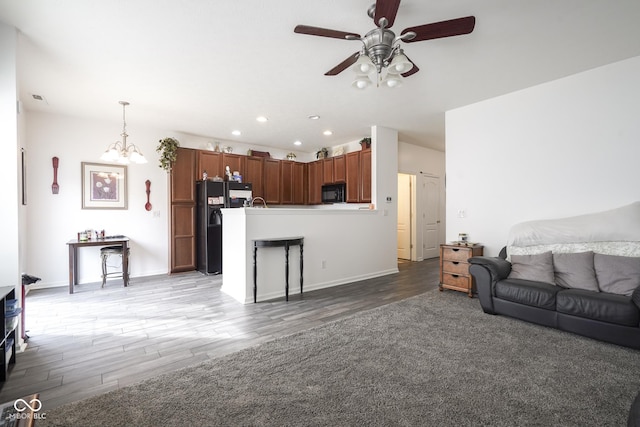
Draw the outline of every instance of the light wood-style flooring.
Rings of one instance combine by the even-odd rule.
[[[109,280],[104,289],[97,283],[78,285],[73,295],[69,295],[67,287],[33,290],[26,297],[26,326],[29,337],[27,350],[17,354],[17,360],[0,392],[0,403],[38,392],[45,410],[132,384],[157,375],[210,359],[379,306],[420,294],[438,287],[438,258],[420,262],[399,262],[399,273],[336,287],[290,296],[289,303],[281,299],[244,306],[220,291],[222,276],[207,276],[194,272],[132,279],[129,286],[124,288],[120,279]]]

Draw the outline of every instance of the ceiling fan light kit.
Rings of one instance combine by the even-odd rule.
[[[375,4],[369,7],[367,12],[377,27],[361,37],[359,34],[304,25],[299,25],[294,28],[295,33],[349,40],[358,40],[363,43],[363,47],[359,53],[353,54],[325,74],[329,76],[337,75],[351,66],[357,76],[351,86],[362,90],[373,84],[368,74],[375,70],[377,83],[389,87],[397,87],[401,85],[403,79],[417,73],[419,69],[404,53],[399,42],[414,42],[467,34],[471,33],[475,26],[475,17],[471,16],[412,27],[404,29],[399,37],[389,29],[394,23],[401,0],[378,0]]]

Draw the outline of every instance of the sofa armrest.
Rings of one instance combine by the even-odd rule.
[[[485,313],[495,314],[493,303],[493,298],[495,294],[495,284],[499,281],[507,278],[511,270],[511,264],[504,259],[491,257],[478,256],[470,258],[468,261],[470,263],[469,272],[473,277],[475,281],[477,292],[482,308]]]
[[[480,265],[489,270],[492,276],[492,281],[498,281],[507,278],[511,271],[511,263],[503,259],[495,257],[476,256],[469,259],[468,262],[471,264]]]

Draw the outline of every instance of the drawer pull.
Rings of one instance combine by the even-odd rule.
[[[460,250],[461,249],[456,248],[452,248],[452,251],[456,252]]]
[[[456,261],[452,261],[452,264],[457,265],[460,263]]]
[[[451,273],[452,277],[457,278],[460,276],[456,274],[452,274]]]

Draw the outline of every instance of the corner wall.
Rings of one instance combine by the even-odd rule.
[[[640,169],[637,162],[640,157],[640,83],[640,57],[636,57],[534,87],[447,112],[446,118],[447,222],[447,240],[454,240],[460,231],[468,233],[470,240],[485,243],[485,255],[495,256],[506,243],[510,226],[523,221],[564,217],[610,209],[640,200]],[[457,214],[463,210],[463,219]]]
[[[0,169],[0,180],[3,184],[2,189],[3,204],[0,225],[0,236],[2,236],[2,245],[0,245],[0,286],[14,286],[18,289],[21,285],[20,271],[21,265],[19,256],[21,249],[18,231],[20,227],[21,202],[20,195],[21,182],[20,175],[20,149],[18,141],[17,86],[17,32],[15,28],[0,24],[0,118],[0,146],[2,150],[3,163]]]

